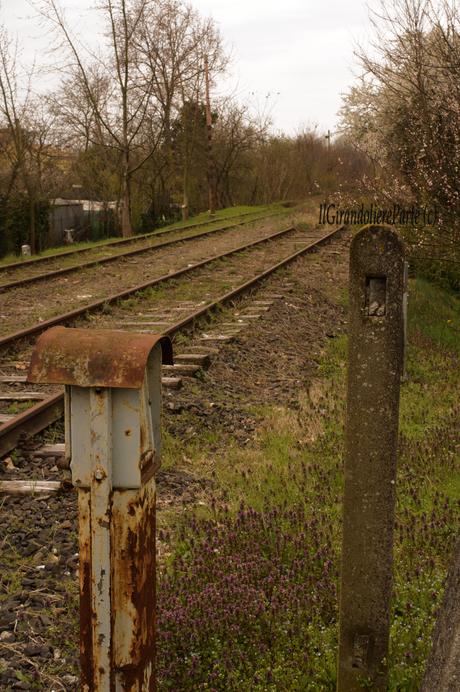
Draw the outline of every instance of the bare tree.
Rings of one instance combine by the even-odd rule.
[[[54,170],[50,147],[50,132],[53,120],[49,113],[33,95],[31,85],[34,72],[30,71],[27,79],[22,74],[18,59],[18,45],[12,41],[4,27],[0,27],[0,116],[3,126],[0,138],[0,145],[3,161],[8,162],[8,171],[4,171],[4,175],[7,179],[4,198],[8,199],[13,190],[27,194],[29,210],[29,243],[34,254],[37,250],[36,223],[36,205],[38,198],[46,192],[45,187],[50,187],[50,181]]]
[[[129,237],[133,232],[131,213],[131,182],[134,174],[154,152],[156,144],[143,138],[145,119],[151,116],[155,106],[153,102],[153,80],[141,79],[135,49],[135,38],[151,0],[141,0],[131,2],[127,0],[105,0],[98,6],[106,21],[107,31],[106,54],[98,58],[95,66],[95,58],[89,63],[85,57],[89,52],[80,48],[67,23],[62,9],[56,0],[43,0],[41,6],[42,15],[54,26],[69,53],[71,73],[78,74],[78,86],[85,96],[91,114],[86,116],[87,132],[92,141],[102,142],[118,152],[120,163],[120,215],[122,234]],[[101,83],[108,90],[101,100]]]
[[[176,175],[176,163],[178,158],[173,150],[172,131],[174,121],[192,112],[190,105],[199,102],[204,95],[205,73],[205,63],[207,59],[209,72],[212,81],[225,70],[228,60],[223,50],[221,36],[212,19],[203,19],[191,5],[175,0],[158,0],[148,6],[142,16],[141,29],[138,35],[137,52],[145,82],[148,86],[153,80],[155,96],[160,106],[163,130],[166,176],[171,187],[176,187],[176,181],[181,181],[183,206],[188,208],[188,170],[196,136],[197,121],[192,128],[189,122],[182,130],[182,154],[180,158],[183,166],[181,175]],[[195,113],[199,110],[198,104]]]
[[[232,205],[241,197],[242,189],[247,183],[247,177],[251,178],[251,172],[257,159],[257,153],[263,145],[268,135],[268,121],[249,116],[248,108],[241,105],[229,98],[224,98],[217,105],[217,118],[213,136],[215,165],[216,169],[216,187],[220,206]]]
[[[374,18],[375,39],[372,54],[363,50],[357,51],[363,70],[363,78],[346,97],[342,117],[350,139],[373,159],[378,176],[377,185],[386,196],[401,201],[413,200],[437,208],[437,227],[427,227],[418,233],[418,241],[459,250],[460,232],[458,220],[460,208],[460,192],[458,184],[458,172],[460,165],[460,11],[457,4],[444,0],[395,0],[384,4]]]
[[[62,81],[58,89],[48,95],[47,99],[50,109],[56,117],[56,128],[62,146],[70,147],[76,151],[82,149],[86,152],[93,145],[104,147],[107,139],[96,116],[96,110],[103,113],[107,112],[109,106],[111,83],[105,71],[101,72],[98,62],[88,65],[87,76],[93,98],[97,105],[97,110],[88,98],[88,92],[86,84],[79,69],[76,69]]]

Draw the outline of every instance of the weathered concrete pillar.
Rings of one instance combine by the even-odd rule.
[[[387,690],[387,663],[390,617],[395,491],[400,385],[403,355],[404,246],[394,231],[385,226],[367,226],[357,234],[351,243],[348,376],[342,562],[340,604],[340,632],[338,674],[338,692],[361,690],[364,681],[374,690]]]
[[[438,617],[433,636],[433,645],[420,692],[457,692],[460,688],[460,533],[459,533],[447,581],[443,602]]]

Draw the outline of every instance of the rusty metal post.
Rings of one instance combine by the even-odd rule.
[[[83,525],[80,521],[80,532],[85,534],[84,540],[90,544],[91,600],[91,621],[92,627],[91,638],[93,645],[93,661],[98,663],[93,668],[92,686],[96,690],[110,690],[111,666],[111,546],[110,531],[111,527],[112,469],[112,403],[111,390],[106,388],[90,388],[89,393],[89,420],[79,419],[79,425],[90,425],[90,461],[91,471],[89,513],[87,517],[90,523]]]
[[[80,566],[80,608],[81,688],[84,692],[155,691],[155,475],[161,456],[160,416],[161,406],[161,362],[173,363],[171,343],[166,337],[125,332],[79,330],[56,327],[41,336],[32,355],[29,382],[66,384],[66,453],[71,460],[72,480],[78,491]]]
[[[404,246],[390,227],[368,226],[361,230],[352,241],[350,264],[350,306],[344,500],[340,608],[340,626],[338,672],[338,692],[351,692],[362,690],[364,685],[383,692],[387,687],[388,672],[387,668],[392,582],[393,538],[400,384],[403,358],[403,322]]]

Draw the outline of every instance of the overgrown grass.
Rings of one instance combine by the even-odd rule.
[[[165,434],[164,441],[165,466],[184,465],[213,477],[215,490],[195,510],[171,509],[160,516],[159,540],[174,549],[163,566],[158,585],[158,673],[160,690],[272,691],[334,690],[337,644],[337,593],[340,550],[343,434],[346,337],[332,338],[309,390],[301,391],[295,408],[280,407],[270,402],[254,411],[260,423],[256,439],[246,447],[228,441],[228,436],[217,424],[211,428],[199,425],[191,410],[181,413],[181,424],[193,426],[196,435],[187,442]],[[429,648],[435,610],[439,603],[459,517],[460,465],[460,408],[457,395],[460,383],[460,344],[455,335],[460,323],[460,299],[424,281],[415,281],[410,288],[408,379],[402,389],[395,545],[395,580],[390,653],[390,691],[410,692],[418,689]],[[46,640],[65,653],[61,660],[47,659],[36,673],[17,672],[32,689],[52,688],[51,678],[68,670],[67,657],[75,657],[77,622],[76,582],[71,574],[64,585],[54,575],[47,591],[60,597],[45,613],[51,621]],[[23,577],[32,574],[37,564],[18,549],[17,533],[24,530],[24,516],[16,515],[2,541],[0,607],[11,597],[23,598]],[[48,430],[47,441],[62,437],[62,422]],[[18,625],[17,641],[29,640],[26,620]]]
[[[6,414],[15,415],[20,413],[26,410],[38,402],[29,400],[27,401],[15,401],[8,405],[5,410]]]
[[[249,449],[232,445],[214,462],[216,487],[207,508],[184,515],[178,531],[163,529],[159,538],[175,546],[175,553],[159,579],[158,641],[160,690],[334,690],[337,643],[337,592],[340,548],[344,398],[346,338],[333,339],[319,370],[319,377],[308,392],[301,393],[296,411],[271,405],[258,412],[261,420],[258,438]],[[409,691],[418,689],[429,649],[434,613],[442,595],[443,583],[459,519],[460,455],[460,406],[458,402],[460,342],[455,336],[460,320],[460,300],[421,280],[411,284],[408,378],[402,389],[400,446],[395,543],[395,581],[390,654],[390,690]],[[192,463],[209,465],[205,438],[193,441]]]

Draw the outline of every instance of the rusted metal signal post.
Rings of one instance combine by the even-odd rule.
[[[403,296],[405,280],[404,246],[390,227],[368,226],[361,230],[351,242],[350,281],[349,341],[342,563],[340,606],[340,632],[338,674],[338,692],[356,692],[363,689],[363,683],[383,692],[387,687],[388,672],[387,668],[392,584],[393,538],[400,385],[404,349]]]
[[[172,363],[172,348],[169,339],[161,336],[115,331],[99,331],[54,327],[41,336],[32,355],[29,382],[66,384],[66,454],[71,459],[72,479],[78,490],[80,571],[80,610],[82,689],[86,692],[108,692],[117,691],[142,692],[155,690],[155,474],[160,460],[161,362]]]

